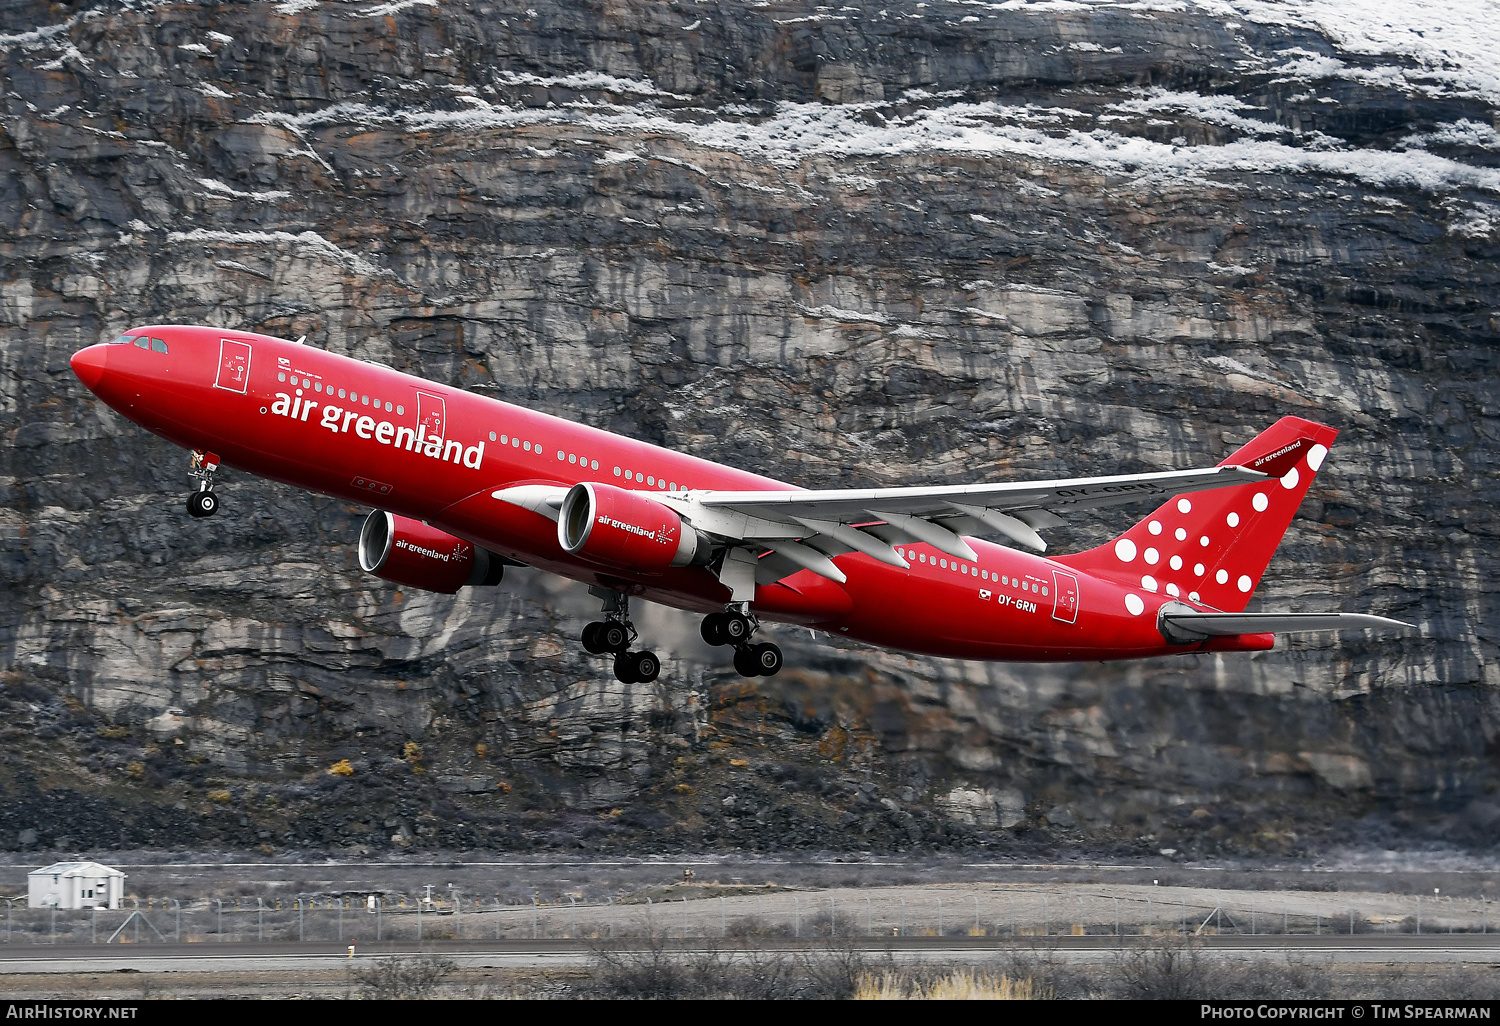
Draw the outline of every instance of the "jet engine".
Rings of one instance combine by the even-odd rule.
[[[558,541],[567,552],[604,565],[647,572],[691,565],[708,559],[709,544],[672,509],[641,494],[607,484],[590,482],[573,485],[562,502],[558,520]]]
[[[422,522],[375,509],[366,520],[360,533],[359,556],[361,568],[385,580],[430,591],[450,594],[465,586],[499,584],[505,565],[501,558],[481,548]]]

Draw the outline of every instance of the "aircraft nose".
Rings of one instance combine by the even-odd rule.
[[[108,346],[103,344],[98,344],[84,348],[74,354],[69,363],[76,375],[88,389],[94,392],[105,371]]]

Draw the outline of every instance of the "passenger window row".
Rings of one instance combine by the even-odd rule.
[[[361,394],[357,391],[339,388],[336,392],[338,398],[384,410],[386,412],[394,412],[399,415],[404,415],[404,406],[375,398],[367,394]],[[330,385],[325,387],[321,380],[315,382],[306,377],[300,378],[295,374],[291,374],[289,383],[294,387],[298,386],[321,393],[326,392],[331,398],[335,393],[335,388]],[[288,374],[281,370],[278,374],[278,382],[288,383]]]
[[[956,559],[951,560],[934,555],[930,557],[924,552],[899,548],[896,552],[909,561],[935,565],[987,580],[1034,593],[1039,592],[1044,598],[1050,594],[1048,586],[1035,581],[1028,581],[1005,574],[992,574],[989,570],[971,566]]]

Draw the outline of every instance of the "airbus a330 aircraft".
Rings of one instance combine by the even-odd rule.
[[[441,593],[499,583],[505,566],[526,564],[585,583],[602,600],[603,618],[581,632],[588,652],[613,656],[615,673],[624,683],[653,681],[661,666],[652,651],[633,651],[630,596],[704,613],[703,638],[733,648],[735,670],[746,676],[775,674],[783,663],[778,646],[755,640],[761,620],[801,625],[892,649],[959,658],[1028,661],[1098,660],[1271,648],[1275,633],[1407,625],[1378,616],[1344,613],[1246,614],[1245,607],[1337,433],[1332,428],[1286,416],[1213,468],[1056,481],[811,491],[272,336],[205,326],[146,326],[74,354],[71,367],[86,386],[125,417],[191,452],[189,514],[203,518],[217,511],[216,473],[221,464],[374,507],[358,539],[361,567],[390,582]],[[1147,500],[1162,504],[1107,545],[1048,558],[1039,531],[1060,525],[1059,514]]]

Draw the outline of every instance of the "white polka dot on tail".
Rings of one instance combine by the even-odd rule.
[[[1253,586],[1253,582],[1249,576],[1241,575],[1238,580],[1237,585],[1238,589],[1243,593],[1248,593]]]
[[[1175,571],[1181,569],[1183,565],[1183,561],[1180,555],[1173,555],[1169,562],[1171,569]]]
[[[1289,490],[1295,488],[1299,482],[1299,475],[1296,467],[1292,467],[1280,480],[1282,487]]]
[[[1164,588],[1169,596],[1175,597],[1179,596],[1180,592],[1178,586],[1172,583],[1168,583]]]
[[[1216,572],[1215,578],[1216,582],[1221,585],[1227,583],[1228,579],[1228,571],[1221,569]]]
[[[1199,593],[1195,591],[1190,593],[1188,597],[1192,602],[1197,603],[1201,601]]]
[[[1115,545],[1115,553],[1122,562],[1129,563],[1136,557],[1137,550],[1134,542],[1127,538],[1120,538]]]
[[[1162,531],[1162,526],[1160,522],[1156,520],[1149,521],[1148,528],[1149,532],[1153,535],[1160,535]]]
[[[1191,502],[1185,498],[1179,498],[1177,505],[1178,511],[1184,514],[1191,512],[1192,506]]]
[[[1154,565],[1158,562],[1160,556],[1158,552],[1155,548],[1147,548],[1143,555],[1144,560],[1147,564]]]
[[[1227,515],[1226,522],[1231,528],[1239,526],[1240,519],[1237,512],[1232,512]]]
[[[1144,575],[1141,580],[1141,585],[1146,591],[1154,592],[1157,590],[1158,584],[1155,578],[1149,575]]]
[[[1175,536],[1178,541],[1182,541],[1186,540],[1187,534],[1186,530],[1183,528],[1178,528],[1175,532]]]
[[[1253,498],[1252,503],[1255,510],[1259,512],[1265,511],[1268,507],[1268,496],[1264,493],[1256,493]]]
[[[1127,609],[1132,615],[1137,616],[1143,612],[1145,607],[1144,601],[1137,595],[1132,593],[1125,596],[1125,604]]]
[[[1315,473],[1319,470],[1328,453],[1327,447],[1320,444],[1316,444],[1310,449],[1307,460],[1310,469]]]
[[[1201,562],[1194,565],[1194,574],[1200,577],[1204,575],[1206,567]]]

